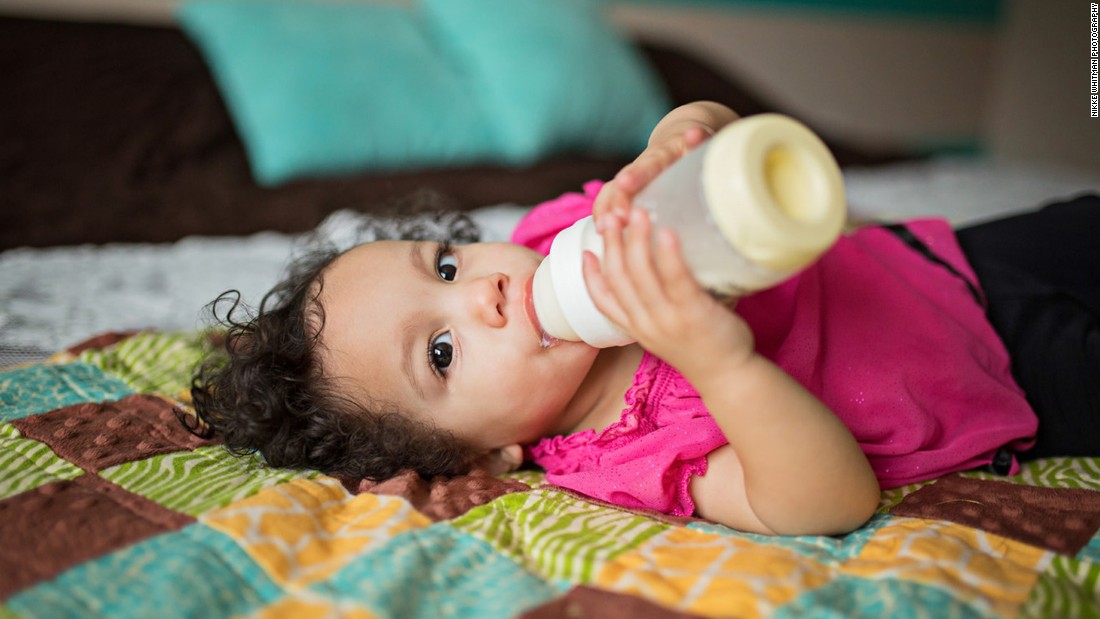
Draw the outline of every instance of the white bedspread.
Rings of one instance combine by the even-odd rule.
[[[35,249],[23,248],[0,253],[0,367],[45,356],[99,332],[145,328],[168,330],[189,329],[204,325],[202,307],[227,289],[239,289],[246,301],[255,304],[277,279],[291,256],[310,240],[304,236],[264,233],[238,238],[191,237],[170,245],[119,244]],[[851,215],[863,219],[894,219],[938,215],[962,225],[1022,210],[1085,191],[1100,192],[1100,177],[953,159],[845,172]],[[486,240],[505,240],[525,209],[516,205],[483,208],[471,213]],[[316,233],[344,247],[357,241],[355,231],[363,215],[345,211],[331,215]]]

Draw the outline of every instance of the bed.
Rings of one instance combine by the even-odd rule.
[[[219,336],[202,318],[201,306],[232,286],[253,302],[275,281],[289,257],[315,243],[354,244],[425,186],[436,200],[466,211],[488,240],[502,240],[530,205],[614,172],[626,157],[566,151],[522,165],[456,165],[300,179],[269,187],[255,181],[246,149],[202,55],[177,28],[10,18],[0,18],[0,81],[24,96],[4,101],[0,228],[0,547],[0,616],[9,617],[518,617],[863,617],[1100,617],[1100,458],[1037,460],[1012,478],[971,471],[884,493],[875,518],[847,536],[775,538],[744,534],[698,519],[679,519],[613,507],[547,484],[539,470],[427,480],[405,475],[379,483],[269,467],[258,457],[232,457],[216,442],[188,434],[176,417],[189,414],[190,371]],[[853,214],[860,220],[939,215],[964,223],[1100,187],[1096,177],[956,159],[915,160],[896,153],[868,152],[825,136],[843,165]],[[783,111],[681,50],[644,42],[637,44],[674,102],[710,97],[746,112]]]

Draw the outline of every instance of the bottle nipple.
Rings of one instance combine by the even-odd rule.
[[[532,299],[535,313],[543,331],[553,338],[570,341],[582,341],[599,348],[624,345],[633,341],[598,310],[588,293],[582,266],[583,252],[590,251],[603,260],[603,241],[595,230],[592,216],[578,221],[558,234],[552,244],[550,252],[536,270],[532,286]]]
[[[552,276],[547,257],[537,269],[532,282],[531,299],[533,311],[537,320],[543,347],[549,347],[556,340],[580,341],[580,339],[569,325],[558,302],[553,289]]]

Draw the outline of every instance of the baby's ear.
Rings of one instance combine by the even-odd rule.
[[[492,450],[481,456],[475,463],[474,468],[483,469],[491,475],[498,475],[515,471],[522,464],[523,456],[523,449],[517,444],[512,444],[504,447]]]

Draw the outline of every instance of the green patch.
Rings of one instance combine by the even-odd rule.
[[[668,529],[670,525],[624,511],[602,507],[557,491],[544,489],[506,495],[472,510],[452,523],[455,527],[484,540],[528,569],[549,579],[561,579],[573,582],[590,582],[598,568],[622,553],[636,548],[649,539]]]
[[[72,479],[84,474],[83,470],[60,458],[44,443],[22,437],[17,428],[9,424],[0,423],[0,469],[5,473],[0,479],[0,499],[10,497],[55,481]]]
[[[318,476],[317,472],[269,467],[259,455],[240,457],[232,455],[221,445],[168,454],[122,464],[101,471],[100,476],[171,509],[196,517],[206,512],[252,495],[264,488],[299,478],[310,478]]]
[[[982,472],[967,472],[965,476],[988,480],[1003,481],[1025,485],[1064,489],[1083,489],[1100,491],[1100,458],[1045,458],[1024,463],[1019,473],[1013,476],[1003,476]]]
[[[157,393],[176,398],[181,393],[189,391],[192,373],[208,351],[208,339],[206,334],[201,332],[173,333],[142,332],[104,349],[89,349],[79,355],[78,360],[95,366],[118,377],[135,390],[144,393]]]
[[[1072,617],[1082,619],[1100,619],[1100,565],[1090,562],[1079,561],[1068,557],[1057,555],[1053,560],[1050,566],[1039,578],[1022,608],[1020,615],[1026,617]]]

